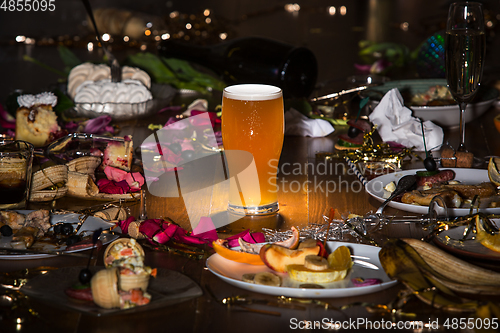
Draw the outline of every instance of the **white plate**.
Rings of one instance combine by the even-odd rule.
[[[500,262],[500,252],[493,251],[483,245],[475,239],[475,234],[471,232],[464,241],[462,240],[466,226],[460,226],[456,227],[450,228],[439,233],[434,239],[434,243],[442,247],[447,251],[461,256],[475,259],[491,261]],[[500,220],[491,220],[498,227],[500,224]]]
[[[368,193],[376,199],[381,202],[385,201],[384,194],[384,187],[393,180],[397,184],[398,180],[405,175],[414,175],[417,171],[426,169],[413,169],[411,170],[398,171],[377,177],[368,182],[365,188]],[[457,180],[464,184],[478,184],[484,182],[489,182],[488,174],[487,170],[482,169],[450,168],[448,168],[455,171],[456,175],[455,180]],[[402,202],[390,201],[389,206],[400,210],[420,214],[428,214],[428,206],[423,206],[401,203]],[[469,214],[469,208],[448,208],[448,216],[463,216]],[[487,214],[500,214],[500,208],[481,208],[479,211]]]
[[[349,247],[354,263],[352,268],[344,280],[332,283],[322,284],[325,288],[323,289],[316,289],[300,288],[301,282],[294,281],[285,273],[280,274],[283,281],[283,286],[277,287],[253,284],[241,280],[242,275],[246,273],[255,273],[272,270],[265,265],[261,266],[239,263],[226,259],[219,255],[215,254],[208,258],[206,264],[207,268],[214,274],[229,284],[251,291],[278,296],[313,298],[331,298],[356,296],[380,291],[388,288],[396,284],[397,280],[391,280],[386,274],[379,260],[378,255],[380,248],[368,245],[339,242],[327,242],[327,248],[329,252],[342,245]],[[369,278],[377,278],[383,282],[375,285],[356,287],[350,280],[358,277],[366,279]]]
[[[430,87],[438,85],[447,86],[446,79],[416,79],[414,80],[407,80],[391,81],[387,82],[382,85],[371,88],[365,93],[376,100],[371,102],[375,107],[382,96],[375,93],[384,94],[394,88],[398,88],[405,99],[405,103],[409,103],[409,95],[413,95],[426,92]],[[413,116],[419,118],[432,121],[438,125],[446,127],[454,127],[459,126],[459,108],[457,104],[452,105],[432,106],[410,106],[413,112]],[[465,115],[465,122],[467,123],[482,115],[498,99],[498,91],[490,87],[482,86],[472,103],[468,103]]]
[[[97,217],[89,216],[85,221],[77,234],[87,234],[99,228],[106,230],[115,225],[114,224]],[[51,224],[55,224],[59,222],[72,223],[74,227],[78,224],[80,214],[73,214],[51,215],[50,220]],[[0,255],[0,259],[18,260],[29,259],[35,259],[51,257],[55,255],[47,254],[33,253],[35,254],[24,254]],[[48,251],[60,251],[65,250],[66,246],[65,244],[60,246],[43,242],[40,245],[35,242],[32,248],[33,250]],[[118,238],[120,236],[104,233],[106,234],[101,234],[99,238],[104,245],[109,243]],[[6,237],[0,236],[0,248],[10,248],[10,242],[12,237]],[[66,252],[71,253],[87,250],[92,246],[89,247],[72,250]],[[29,213],[31,211],[21,210],[17,212],[25,214]]]

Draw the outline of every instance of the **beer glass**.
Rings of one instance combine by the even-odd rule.
[[[282,90],[275,86],[260,84],[240,84],[226,87],[223,93],[222,108],[222,139],[230,176],[232,180],[230,184],[228,210],[239,214],[252,215],[270,214],[277,212],[279,208],[277,195],[278,189],[277,182],[278,163],[282,149],[284,136],[284,110]],[[246,166],[237,165],[242,163],[241,158],[229,158],[231,151],[244,151],[249,153],[254,157],[251,166],[255,165],[256,173],[248,172],[241,172]]]

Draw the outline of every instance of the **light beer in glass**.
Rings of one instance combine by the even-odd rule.
[[[278,168],[278,163],[282,149],[284,136],[284,110],[282,92],[280,88],[271,85],[255,84],[241,84],[226,87],[223,93],[222,110],[222,138],[225,151],[228,157],[230,151],[245,151],[253,155],[253,159],[258,177],[258,183],[253,181],[253,186],[239,186],[243,176],[230,175],[237,180],[231,183],[228,210],[249,215],[275,213],[279,208],[278,204],[276,179]],[[231,172],[230,158],[228,158],[228,168]],[[245,179],[248,185],[253,180]],[[237,174],[238,168],[233,168]],[[242,162],[237,160],[236,164]]]

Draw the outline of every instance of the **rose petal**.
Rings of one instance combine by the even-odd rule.
[[[131,222],[135,221],[135,217],[131,216],[126,219],[122,221],[117,222],[116,225],[121,228],[123,234],[124,234],[128,233],[128,229]]]
[[[108,166],[106,166],[104,170],[104,172],[107,178],[110,180],[118,182],[124,180],[125,180],[126,176],[127,176],[128,172],[114,167]]]
[[[88,120],[85,125],[84,130],[85,133],[96,134],[104,132],[106,128],[111,121],[112,120],[111,116],[107,115],[103,115],[96,118]]]
[[[217,239],[218,239],[218,236],[215,227],[211,218],[209,217],[201,217],[199,222],[197,226],[193,230],[191,234],[192,235],[204,240],[210,244]]]
[[[254,232],[252,233],[248,233],[244,236],[241,238],[245,241],[249,243],[261,243],[265,242],[265,237],[263,233],[259,232]]]
[[[382,283],[382,280],[377,278],[371,278],[365,279],[359,277],[351,279],[352,283],[357,287],[368,286]]]
[[[117,185],[116,183],[111,180],[105,179],[104,178],[98,180],[96,185],[98,186],[99,190],[100,193],[115,194],[123,194],[125,193],[122,187]]]

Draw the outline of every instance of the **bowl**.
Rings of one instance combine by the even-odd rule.
[[[370,96],[372,108],[376,106],[384,95],[393,88],[397,88],[403,97],[405,105],[409,107],[413,112],[413,116],[421,119],[425,121],[429,120],[440,126],[447,127],[454,127],[459,126],[460,116],[460,110],[457,104],[433,106],[419,106],[409,105],[412,95],[426,92],[429,88],[437,85],[446,86],[447,84],[446,79],[417,79],[415,80],[408,80],[390,81],[378,86],[373,87],[363,93],[364,96]],[[497,100],[499,92],[494,88],[482,86],[479,90],[472,103],[468,103],[465,115],[465,124],[482,115]]]
[[[169,85],[161,84],[152,84],[151,89],[152,99],[139,103],[75,103],[74,112],[77,116],[92,118],[104,115],[109,115],[114,121],[124,121],[153,115],[164,107],[168,106],[177,93],[177,89]]]

